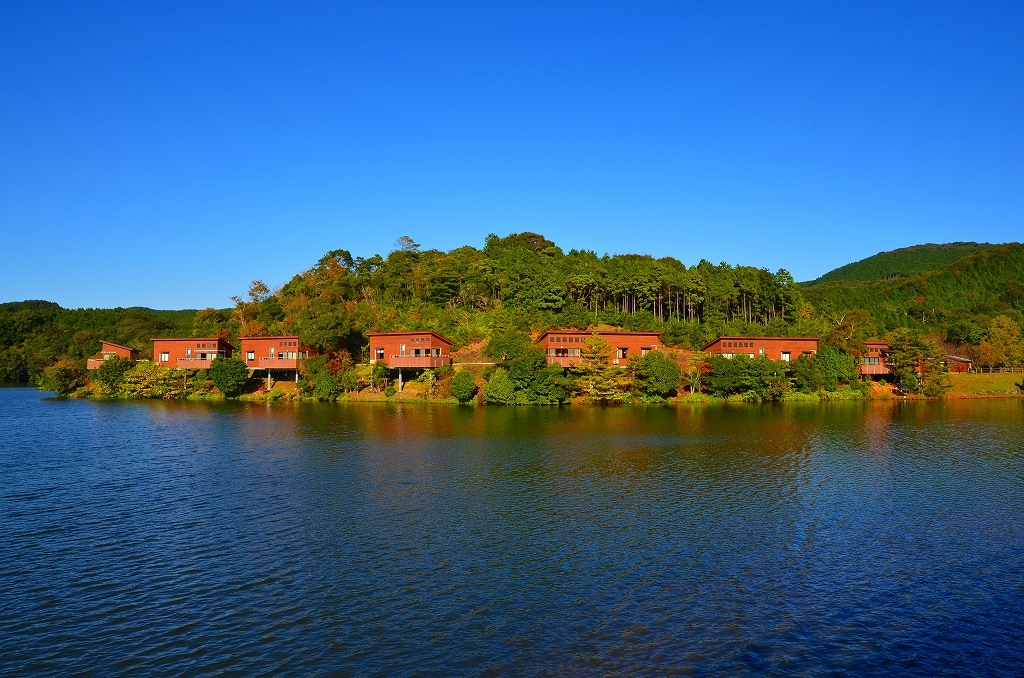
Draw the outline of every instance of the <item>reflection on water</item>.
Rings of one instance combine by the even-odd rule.
[[[0,456],[0,672],[6,674],[91,672],[106,675],[168,672],[496,675],[576,674],[897,673],[905,674],[1022,673],[1022,603],[1024,406],[1018,400],[681,408],[469,408],[434,406],[113,403],[45,400],[32,390],[0,390],[3,429]]]

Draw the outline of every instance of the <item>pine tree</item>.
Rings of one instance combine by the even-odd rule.
[[[593,402],[615,402],[623,399],[628,382],[628,375],[617,366],[611,364],[611,346],[595,332],[581,344],[580,362],[571,369],[578,375],[577,385],[580,391]]]

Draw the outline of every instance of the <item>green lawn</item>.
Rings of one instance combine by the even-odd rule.
[[[949,397],[966,397],[986,395],[1011,395],[1019,392],[1015,384],[1024,381],[1024,374],[1017,373],[1013,374],[995,373],[997,374],[953,374],[949,375],[953,385],[949,393]]]

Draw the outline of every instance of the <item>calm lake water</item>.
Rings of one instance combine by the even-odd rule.
[[[196,404],[192,403],[55,401],[29,389],[0,389],[0,674],[163,675],[330,674],[334,675],[855,674],[1024,674],[1024,403],[1018,400],[683,408],[463,408],[444,406]]]

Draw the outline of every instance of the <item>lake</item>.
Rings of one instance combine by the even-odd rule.
[[[1024,653],[1024,401],[798,403],[768,406],[519,408],[357,404],[285,404],[57,401],[32,389],[0,389],[0,675],[596,675],[1023,674]]]

